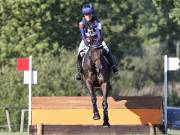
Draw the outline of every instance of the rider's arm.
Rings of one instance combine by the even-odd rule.
[[[97,39],[98,40],[100,41],[102,37],[101,32],[101,26],[100,22],[96,25],[98,25],[96,29]]]
[[[86,45],[88,45],[88,41],[86,39],[85,31],[83,22],[80,22],[79,24],[80,34],[81,32],[81,37],[85,44]]]
[[[97,37],[97,38],[95,41],[96,46],[97,44],[100,45],[102,40],[101,26],[101,24],[98,20],[97,25],[96,31]]]

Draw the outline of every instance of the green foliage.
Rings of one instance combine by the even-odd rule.
[[[0,101],[1,111],[1,115],[4,116],[0,118],[0,123],[4,123],[5,124],[6,119],[5,115],[5,111],[4,108],[7,107],[10,109],[10,116],[13,127],[13,129],[17,129],[19,126],[19,124],[16,124],[20,122],[19,118],[20,114],[20,109],[26,108],[27,106],[26,104],[28,100],[27,99],[27,90],[25,90],[25,86],[23,85],[22,84],[22,78],[23,78],[22,74],[18,73],[15,68],[16,67],[5,66],[1,68],[0,90],[1,89],[0,93],[1,103]]]
[[[24,56],[32,54],[36,55],[46,53],[50,53],[54,55],[59,54],[59,49],[63,46],[69,49],[74,48],[78,41],[78,31],[76,27],[76,22],[79,18],[78,16],[80,3],[74,0],[68,1],[50,0],[46,1],[42,0],[13,0],[15,1],[8,0],[0,1],[0,43],[1,44],[0,49],[0,56],[1,62],[5,58],[10,58],[20,56]],[[69,8],[66,7],[69,6]]]
[[[178,97],[178,95],[177,91],[175,91],[173,90],[171,94],[169,93],[170,96],[168,96],[168,105],[171,106],[179,106],[180,102],[180,97]]]
[[[180,24],[180,14],[179,16],[180,12],[180,0],[178,0],[174,1],[174,5],[173,3],[174,7],[173,10],[172,8],[169,14],[169,16],[172,20],[173,18],[173,21],[177,23],[179,26]]]
[[[82,84],[75,81],[75,72],[76,74],[75,66],[76,64],[75,63],[76,59],[74,59],[76,56],[76,52],[72,51],[66,51],[62,49],[60,54],[59,57],[53,57],[49,55],[43,55],[38,58],[34,58],[34,68],[39,72],[38,77],[38,85],[33,87],[33,95],[38,96],[38,95],[43,96],[73,96],[77,95],[76,96],[86,95],[87,92],[84,88],[83,90]]]

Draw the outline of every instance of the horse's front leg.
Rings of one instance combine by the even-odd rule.
[[[93,86],[94,85],[90,82],[92,81],[86,81],[86,84],[89,91],[89,95],[90,94],[93,107],[93,119],[96,120],[100,119],[99,110],[98,112],[97,104],[97,100]]]
[[[109,122],[108,111],[108,105],[107,101],[108,93],[108,87],[109,89],[108,83],[103,83],[101,86],[102,91],[103,95],[103,100],[102,104],[103,108],[104,119],[102,120],[104,120],[103,125],[103,127],[109,127],[110,126]]]

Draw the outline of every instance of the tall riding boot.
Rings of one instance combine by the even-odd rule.
[[[109,49],[109,52],[106,52],[106,56],[109,62],[110,66],[112,69],[113,73],[119,72],[118,71],[117,64],[115,59],[114,56],[113,56],[111,51]]]
[[[81,75],[82,77],[82,68],[81,63],[82,65],[82,59],[80,55],[78,55],[77,60],[77,69],[78,73],[77,73],[75,78],[77,79],[75,80],[82,80]]]

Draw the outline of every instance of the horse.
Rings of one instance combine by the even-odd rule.
[[[106,52],[103,48],[103,46],[89,46],[88,50],[84,57],[82,64],[83,74],[83,79],[85,82],[90,95],[93,108],[93,119],[96,120],[100,119],[100,116],[97,105],[97,100],[95,92],[95,87],[100,87],[102,93],[103,99],[102,105],[103,109],[103,128],[110,127],[108,113],[108,106],[107,99],[110,86],[109,80],[110,78],[110,74],[111,70],[107,60],[105,57]]]

